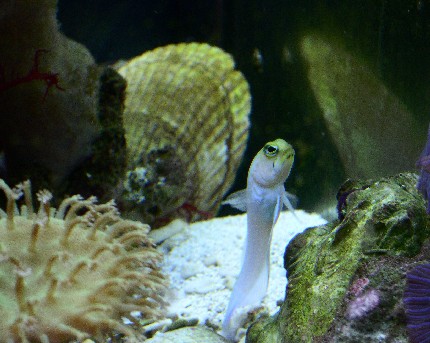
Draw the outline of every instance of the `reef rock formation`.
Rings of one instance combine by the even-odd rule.
[[[100,199],[105,201],[116,196],[116,191],[118,184],[122,183],[126,167],[126,148],[125,135],[122,116],[126,85],[125,81],[113,68],[106,68],[101,75],[100,80],[100,84],[98,110],[98,117],[101,128],[98,137],[93,141],[91,154],[82,162],[60,186],[56,187],[60,194],[71,194],[78,193],[85,196],[96,195]]]
[[[223,196],[232,184],[246,145],[249,124],[248,115],[250,111],[250,97],[248,85],[242,74],[234,69],[234,62],[231,56],[220,49],[206,44],[189,43],[162,47],[138,56],[119,68],[119,73],[128,81],[124,117],[129,164],[127,178],[125,182],[125,195],[141,214],[145,218],[174,218],[180,209],[186,210],[185,219],[193,219],[214,214],[217,210]]]
[[[0,148],[5,152],[9,173],[13,174],[16,170],[31,169],[33,173],[42,172],[55,184],[59,183],[77,164],[90,154],[91,142],[97,137],[100,126],[97,116],[98,96],[100,71],[89,52],[84,46],[69,39],[60,33],[56,16],[56,0],[42,1],[3,1],[0,5],[0,35],[3,37],[0,42],[0,133]]]
[[[401,102],[365,65],[342,49],[318,35],[309,35],[302,39],[301,48],[303,56],[308,64],[308,79],[323,113],[325,121],[342,159],[348,177],[357,178],[373,178],[412,170],[421,145],[421,137],[424,137],[424,131],[412,114]]]
[[[11,190],[4,181],[0,179],[0,188],[6,195],[7,207],[0,222],[0,295],[0,342],[63,342],[73,339],[93,337],[101,339],[103,334],[115,331],[132,336],[136,333],[128,326],[123,324],[122,317],[129,317],[131,311],[141,311],[143,318],[152,318],[160,315],[163,302],[162,295],[165,288],[165,280],[159,271],[158,264],[161,257],[147,237],[148,226],[140,223],[121,219],[113,203],[96,204],[95,198],[84,199],[74,196],[64,200],[57,211],[50,207],[51,194],[45,190],[38,193],[40,207],[37,213],[33,208],[30,186],[28,181]],[[18,212],[16,202],[24,194],[25,203]]]
[[[56,16],[57,0],[29,1],[12,1],[0,2],[0,34],[3,38],[0,43],[0,152],[2,157],[0,161],[1,176],[12,184],[29,177],[37,188],[52,188],[56,195],[75,194],[95,195],[104,200],[112,198],[115,189],[125,170],[125,142],[122,124],[122,116],[125,82],[113,69],[97,66],[89,51],[83,46],[65,37],[60,31]]]
[[[248,342],[381,342],[407,342],[406,322],[403,302],[406,274],[418,261],[430,259],[429,245],[422,249],[422,245],[430,236],[430,227],[424,200],[416,190],[417,176],[413,174],[401,174],[394,177],[373,181],[360,182],[348,181],[338,193],[340,215],[342,219],[326,225],[308,229],[294,238],[288,246],[285,253],[285,265],[288,277],[288,287],[285,301],[275,318],[259,321],[247,333]]]

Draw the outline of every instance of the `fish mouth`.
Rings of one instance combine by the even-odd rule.
[[[290,165],[292,165],[292,160],[289,155],[288,157],[281,160],[276,160],[272,162],[272,166],[276,173],[283,171],[282,170]]]

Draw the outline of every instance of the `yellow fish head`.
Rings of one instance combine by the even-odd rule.
[[[276,139],[276,140],[266,143],[262,149],[258,153],[253,160],[249,171],[248,180],[250,178],[261,186],[266,187],[273,187],[284,183],[289,175],[294,161],[295,152],[292,146],[283,139]]]

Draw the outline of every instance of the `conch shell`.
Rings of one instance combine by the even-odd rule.
[[[131,60],[119,68],[119,73],[126,79],[128,84],[126,95],[124,118],[129,165],[127,177],[124,183],[125,197],[134,202],[146,221],[153,219],[183,217],[190,220],[215,214],[219,207],[222,198],[232,184],[246,145],[248,135],[251,100],[248,84],[242,74],[234,69],[235,65],[231,56],[220,49],[206,44],[186,43],[157,48]],[[190,208],[194,213],[190,214]]]

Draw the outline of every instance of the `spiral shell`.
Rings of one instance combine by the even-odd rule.
[[[202,213],[211,215],[217,211],[223,196],[232,184],[246,145],[248,135],[251,100],[248,84],[242,74],[234,69],[235,65],[231,56],[220,49],[206,44],[191,43],[161,47],[138,56],[119,68],[119,72],[127,81],[128,85],[125,104],[124,123],[128,148],[129,172],[125,187],[136,203],[142,204],[147,210],[156,207],[154,214],[159,217],[172,216],[172,213],[185,205],[191,205]]]

